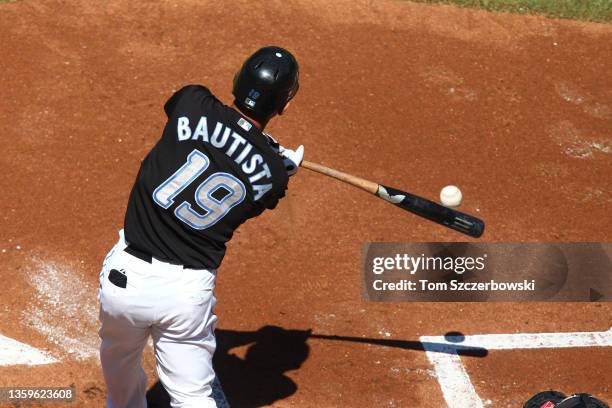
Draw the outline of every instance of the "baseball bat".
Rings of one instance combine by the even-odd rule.
[[[419,216],[441,225],[472,237],[478,238],[483,234],[485,225],[483,221],[470,215],[443,206],[432,201],[416,195],[383,185],[309,161],[303,160],[301,166],[312,171],[337,179],[375,195],[401,208]]]

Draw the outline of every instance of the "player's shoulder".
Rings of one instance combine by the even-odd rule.
[[[221,105],[221,103],[206,86],[198,84],[191,84],[184,86],[174,93],[166,103],[164,108],[168,117],[172,117],[173,113],[179,112],[186,113],[184,112],[194,111],[207,110],[219,105]]]
[[[183,86],[174,94],[182,97],[197,98],[203,98],[214,97],[213,93],[211,92],[209,88],[203,85],[199,84],[191,84]]]

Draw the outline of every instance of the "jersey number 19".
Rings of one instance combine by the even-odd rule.
[[[223,172],[218,172],[211,175],[198,186],[195,192],[195,203],[204,210],[204,214],[196,211],[189,202],[185,201],[176,207],[174,213],[177,218],[191,227],[198,230],[203,230],[215,224],[220,220],[235,206],[242,202],[247,194],[244,184],[233,175]],[[208,167],[210,162],[205,154],[195,149],[187,156],[187,162],[153,191],[153,199],[161,208],[168,209],[174,202],[174,198],[183,190],[201,176]]]

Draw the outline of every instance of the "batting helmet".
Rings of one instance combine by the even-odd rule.
[[[555,408],[556,404],[562,401],[566,398],[566,395],[561,392],[551,390],[549,391],[541,392],[535,395],[531,398],[524,404],[523,408]]]
[[[555,407],[560,408],[609,408],[609,406],[604,402],[589,394],[584,393],[580,393],[567,398],[561,402]]]
[[[554,391],[545,391],[537,394],[524,404],[523,408],[610,408],[607,404],[593,396],[585,393],[575,394],[569,397],[560,392]]]
[[[299,69],[297,61],[289,51],[279,47],[269,46],[260,49],[247,59],[242,66],[239,72],[235,75],[233,87],[234,103],[244,114],[260,122],[265,123],[273,116],[282,112],[286,105],[297,93],[299,86],[298,79]]]

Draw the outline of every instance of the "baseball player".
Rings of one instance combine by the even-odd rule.
[[[217,318],[214,313],[215,299],[214,292],[216,271],[225,255],[226,245],[239,225],[269,209],[273,209],[284,195],[288,184],[288,177],[296,172],[303,158],[303,145],[295,150],[285,149],[262,131],[271,118],[283,113],[298,89],[298,63],[291,53],[280,47],[264,47],[246,60],[234,79],[233,89],[234,103],[231,107],[223,104],[205,87],[197,85],[186,86],[173,95],[164,106],[168,119],[161,138],[142,162],[128,201],[123,230],[119,231],[119,240],[104,260],[100,277],[100,357],[108,391],[107,408],[146,408],[146,379],[141,364],[142,351],[150,335],[153,339],[158,377],[170,395],[172,407],[196,408],[216,407],[211,386],[215,376],[211,362],[216,345],[214,331]]]

